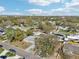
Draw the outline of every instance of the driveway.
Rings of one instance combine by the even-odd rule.
[[[28,53],[20,48],[15,47],[11,45],[6,41],[1,43],[0,44],[1,45],[3,45],[3,48],[8,49],[6,50],[12,49],[16,50],[16,53],[17,55],[25,57],[25,59],[42,59],[37,55],[35,55]]]

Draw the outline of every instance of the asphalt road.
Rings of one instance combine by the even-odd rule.
[[[25,59],[42,59],[40,57],[36,55],[30,54],[20,48],[15,47],[11,45],[6,41],[7,42],[4,42],[0,43],[0,45],[3,45],[3,48],[8,49],[6,50],[12,49],[16,50],[16,53],[17,55],[25,57]]]
[[[74,44],[65,44],[63,48],[63,52],[67,54],[70,54],[72,51],[72,54],[79,55],[79,45],[77,44],[78,45]]]

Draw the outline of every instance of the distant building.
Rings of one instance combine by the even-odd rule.
[[[37,36],[37,35],[44,34],[44,33],[37,31],[38,32],[33,32],[33,34]]]
[[[26,23],[26,19],[24,19],[20,18],[22,19],[18,19],[16,20],[20,23]]]
[[[58,30],[62,29],[63,30],[68,30],[70,28],[68,27],[63,26],[65,25],[61,25],[57,26]]]

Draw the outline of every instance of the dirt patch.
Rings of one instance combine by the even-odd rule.
[[[17,47],[24,49],[24,50],[31,45],[31,43],[22,41],[13,41],[15,42],[11,42],[11,44]]]

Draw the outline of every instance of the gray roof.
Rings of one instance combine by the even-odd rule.
[[[24,39],[31,41],[34,41],[35,37],[36,36],[29,36]]]

